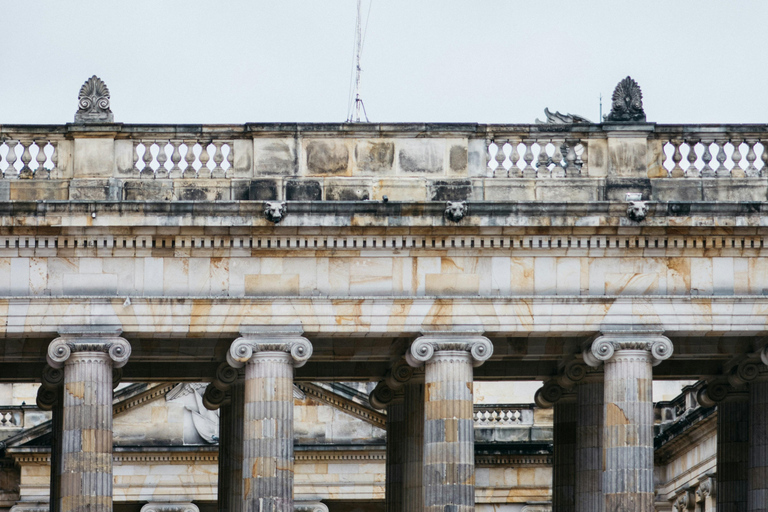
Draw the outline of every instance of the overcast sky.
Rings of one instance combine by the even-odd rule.
[[[603,94],[604,114],[610,109],[610,94],[618,81],[629,74],[641,84],[648,121],[663,123],[768,123],[768,47],[765,28],[768,17],[768,1],[651,0],[475,1],[372,0],[363,56],[362,97],[372,122],[461,122],[532,123],[546,107],[598,120],[598,96]],[[346,119],[352,67],[356,0],[231,0],[216,2],[157,0],[119,2],[0,0],[3,63],[0,67],[0,124],[72,122],[80,85],[94,73],[108,83],[116,122],[132,123],[340,122]],[[371,0],[363,0],[365,14]]]

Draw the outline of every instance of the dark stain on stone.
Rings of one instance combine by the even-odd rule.
[[[468,160],[467,148],[464,146],[452,146],[450,150],[449,159],[449,163],[451,171],[461,171],[467,168]]]
[[[322,198],[322,189],[318,181],[310,180],[291,180],[286,183],[285,196],[286,200],[293,201],[320,201]]]
[[[673,202],[668,204],[667,209],[669,216],[689,216],[691,208],[691,203]]]
[[[444,181],[434,181],[430,187],[431,197],[431,201],[463,201],[468,199],[472,191],[472,183],[468,180],[448,180]]]
[[[331,185],[326,187],[326,200],[337,201],[353,201],[368,200],[370,196],[368,189],[364,187],[348,186],[335,186]]]
[[[276,180],[262,179],[264,180],[251,180],[248,189],[248,199],[250,200],[273,201],[278,199],[278,186]]]
[[[307,144],[306,155],[307,153],[307,167],[310,174],[345,174],[348,168],[349,152],[346,146],[340,143],[323,141],[312,141]]]
[[[652,192],[651,180],[647,178],[607,178],[605,186],[605,199],[611,201],[626,201],[626,193],[642,193],[642,200],[650,200]]]
[[[394,144],[383,142],[379,143],[373,142],[361,142],[355,148],[355,158],[358,166],[361,170],[374,173],[387,171],[392,169],[394,161]]]

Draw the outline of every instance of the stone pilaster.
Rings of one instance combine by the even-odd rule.
[[[742,512],[747,510],[748,480],[747,475],[747,469],[749,445],[749,394],[745,391],[740,392],[730,391],[717,405],[718,409],[717,426],[717,488],[716,499],[718,512]]]
[[[265,332],[246,334],[233,342],[227,355],[228,363],[235,368],[245,366],[242,482],[243,512],[293,512],[294,453],[293,448],[293,369],[304,364],[312,354],[312,344],[298,332]]]
[[[560,512],[575,512],[575,504],[576,471],[575,467],[577,424],[578,412],[575,392],[568,392],[563,394],[561,398],[554,403],[553,474],[553,486],[552,490],[553,510]]]
[[[654,417],[652,397],[652,365],[672,356],[673,346],[669,339],[656,333],[636,333],[608,333],[598,338],[592,343],[591,350],[585,352],[585,362],[595,366],[604,361],[604,373],[603,480],[603,491],[605,498],[605,510],[613,511],[654,512],[653,463],[654,459],[653,434]]]
[[[60,462],[59,504],[61,512],[112,512],[112,411],[113,367],[120,367],[126,364],[131,352],[130,343],[115,335],[86,332],[82,333],[68,333],[54,340],[49,346],[47,359],[51,368],[64,368],[62,403],[62,428]]]
[[[602,375],[587,379],[576,387],[577,405],[575,470],[576,479],[575,492],[575,507],[577,512],[601,512],[605,511],[602,489],[602,457],[604,390]]]
[[[768,511],[768,382],[761,380],[755,380],[750,384],[749,401],[749,438],[748,461],[748,496],[747,511],[752,512],[763,512]],[[718,477],[720,472],[718,468]]]
[[[424,505],[423,510],[427,512],[474,512],[475,489],[474,458],[473,390],[473,366],[479,366],[492,355],[493,346],[487,338],[474,334],[457,334],[432,334],[423,336],[414,341],[407,356],[409,364],[416,366],[426,362],[425,381],[424,466],[423,473]]]

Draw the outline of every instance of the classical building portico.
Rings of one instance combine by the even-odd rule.
[[[710,509],[759,511],[766,501],[766,346],[768,299],[768,128],[764,125],[663,125],[645,121],[639,87],[629,77],[620,83],[611,114],[601,123],[581,122],[578,116],[550,116],[547,123],[524,125],[444,124],[348,124],[140,125],[113,123],[106,86],[94,76],[83,89],[90,99],[74,123],[52,126],[0,125],[0,373],[0,383],[42,382],[37,402],[51,413],[50,462],[39,446],[0,446],[2,452],[50,469],[50,483],[25,486],[15,510],[49,506],[53,510],[207,510],[288,512],[295,509],[364,510],[455,512],[501,510],[634,511]],[[127,483],[137,476],[118,466],[130,457],[112,449],[113,387],[119,380],[137,386],[208,385],[198,404],[189,400],[199,422],[218,409],[218,449],[190,462],[190,472],[203,471],[200,498],[168,485],[159,498],[138,484],[112,503],[116,466]],[[355,471],[314,455],[312,475],[296,475],[294,404],[302,390],[320,395],[340,382],[378,382],[374,391],[344,402],[383,436],[373,460],[386,476],[362,494],[338,498]],[[498,452],[484,440],[473,404],[474,385],[488,381],[543,381],[536,404],[554,408],[552,503],[540,486],[551,439],[529,439],[526,453]],[[684,406],[653,409],[653,380],[699,380]],[[709,442],[718,460],[700,458],[701,475],[667,467],[684,450],[672,435]],[[487,468],[494,464],[530,464],[529,472],[496,478]],[[512,440],[526,407],[500,401],[514,426],[503,433]],[[654,411],[692,411],[685,421],[654,417]],[[312,485],[321,479],[335,484],[333,493]],[[350,461],[361,448],[351,441],[345,448]],[[298,478],[303,478],[301,500],[295,500]],[[310,449],[319,454],[328,447],[319,442]]]

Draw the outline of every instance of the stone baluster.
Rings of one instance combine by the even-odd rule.
[[[711,140],[702,140],[701,142],[703,146],[703,152],[701,157],[704,164],[702,168],[700,173],[702,178],[712,178],[717,176],[716,171],[709,165],[712,160],[712,155],[710,149],[710,147],[713,141]]]
[[[768,175],[768,141],[764,140],[761,140],[762,147],[761,160],[764,163],[760,170],[759,175],[764,176]]]
[[[53,167],[50,169],[49,178],[54,172],[59,170],[58,165],[59,155],[59,151],[58,142],[54,141],[49,141],[53,149],[50,159]]]
[[[220,141],[213,141],[214,148],[214,152],[213,159],[215,166],[210,177],[219,179],[221,178],[225,178],[225,171],[221,165],[224,159],[222,148],[223,143]]]
[[[506,176],[506,169],[503,165],[506,159],[506,155],[504,151],[504,147],[507,141],[501,140],[495,141],[497,149],[495,160],[497,164],[496,168],[494,170],[494,177],[501,177]]]
[[[33,175],[33,172],[30,166],[32,159],[31,151],[32,141],[22,141],[23,150],[21,158],[22,164],[23,164],[21,169],[19,172],[19,179],[31,179]]]
[[[201,152],[199,156],[199,160],[202,165],[198,171],[198,177],[202,179],[207,179],[211,178],[211,171],[208,165],[210,159],[210,155],[209,148],[210,142],[201,142]]]
[[[34,179],[48,179],[48,171],[45,167],[45,163],[47,160],[47,156],[44,151],[47,144],[47,140],[38,140],[35,142],[38,148],[38,152],[35,158],[37,165],[34,174]]]
[[[19,141],[13,140],[7,140],[6,144],[8,147],[8,152],[6,156],[6,161],[8,165],[4,173],[4,179],[14,179],[18,177],[18,173],[15,164],[17,157],[15,149]]]
[[[166,153],[168,141],[161,140],[157,142],[158,148],[158,152],[157,157],[158,166],[155,177],[158,179],[168,178],[168,171],[166,167],[166,163],[168,159],[167,152]]]
[[[749,140],[744,140],[748,147],[747,156],[746,154],[747,167],[745,170],[745,177],[755,177],[759,176],[759,171],[755,165],[755,161],[757,160],[757,156],[755,150],[755,146],[757,141],[747,139]]]
[[[553,140],[552,143],[554,147],[551,159],[554,166],[551,172],[551,178],[566,178],[566,171],[567,163],[564,168],[563,162],[567,152],[567,146],[563,140]]]
[[[144,167],[141,172],[141,178],[154,178],[155,175],[151,165],[154,159],[151,150],[153,143],[152,141],[144,141],[143,145],[145,149],[142,159],[144,163]]]
[[[669,172],[669,176],[672,178],[680,178],[685,177],[685,172],[680,165],[680,163],[682,160],[681,146],[684,142],[677,140],[670,140],[670,144],[673,146],[674,150],[672,156],[673,168]]]
[[[423,468],[424,392],[423,374],[419,373],[414,377],[414,370],[406,361],[401,359],[387,373],[384,380],[380,381],[370,398],[371,406],[387,410],[387,443],[385,491],[385,508],[387,512],[421,512],[423,508],[422,472]]]
[[[475,488],[474,459],[473,390],[473,366],[479,366],[493,354],[493,345],[488,339],[475,333],[427,334],[415,340],[406,356],[409,364],[415,367],[425,363],[425,405],[423,486],[424,487],[424,512],[467,512],[474,511]]]
[[[565,170],[568,177],[572,177],[579,176],[580,171],[576,164],[577,156],[575,151],[575,147],[579,142],[576,140],[570,140],[565,142],[566,146],[566,153],[565,158],[566,166]]]
[[[113,333],[83,332],[69,332],[63,334],[49,345],[47,356],[48,364],[55,369],[64,368],[62,403],[63,418],[60,461],[61,467],[59,504],[61,512],[112,512],[112,410],[113,368],[119,368],[126,364],[131,352],[130,343]]]
[[[190,140],[188,141],[183,141],[187,149],[184,159],[186,163],[186,167],[183,173],[185,178],[196,178],[196,171],[194,165],[196,158],[194,151],[195,141]]]
[[[731,159],[733,163],[733,168],[731,169],[730,176],[734,178],[741,178],[746,177],[745,171],[740,165],[742,157],[740,148],[741,144],[739,141],[729,141],[733,147],[733,152],[731,156]]]
[[[605,510],[612,511],[654,512],[653,455],[653,435],[654,415],[652,397],[652,366],[670,357],[673,351],[673,345],[669,339],[657,333],[616,332],[603,334],[593,342],[590,349],[584,352],[585,363],[595,367],[604,362],[604,414],[602,459],[604,463],[602,486],[605,499]]]
[[[549,167],[548,167],[551,160],[547,152],[548,141],[539,141],[538,143],[540,151],[537,160],[537,178],[551,178]]]
[[[233,342],[227,354],[227,360],[232,367],[238,368],[245,367],[244,396],[244,428],[242,477],[244,502],[243,511],[293,512],[293,468],[294,464],[293,445],[293,369],[304,364],[312,354],[312,345],[307,339],[300,336],[301,331],[282,330],[247,333]]]
[[[519,153],[518,148],[520,141],[516,139],[509,140],[511,147],[511,152],[509,156],[510,161],[511,165],[507,172],[508,177],[518,178],[522,176],[521,170],[518,164],[521,157]]]
[[[218,503],[217,510],[221,512],[239,512],[243,511],[242,484],[244,417],[244,377],[243,372],[231,367],[226,363],[222,363],[217,370],[215,379],[207,387],[203,397],[203,404],[208,410],[220,410],[219,423],[219,440]]]
[[[176,140],[174,141],[170,141],[172,148],[171,160],[172,164],[168,177],[174,179],[182,178],[182,172],[179,164],[181,160],[181,155],[180,151],[181,141]]]
[[[531,163],[534,161],[534,156],[532,148],[534,141],[530,140],[526,140],[522,142],[526,147],[523,157],[525,164],[526,164],[522,171],[522,178],[536,178],[536,170]]]
[[[730,177],[730,172],[725,164],[727,157],[725,150],[725,146],[727,141],[721,140],[717,140],[715,143],[718,149],[717,153],[715,158],[718,163],[718,166],[715,171],[715,175],[719,178],[725,178]]]
[[[228,151],[226,156],[226,160],[229,166],[227,170],[231,177],[235,177],[234,170],[234,155],[235,145],[234,141],[230,141],[227,143]]]
[[[696,166],[698,158],[695,148],[698,142],[694,140],[687,141],[689,149],[686,159],[688,162],[688,166],[686,170],[686,177],[691,178],[700,176],[700,172]]]

